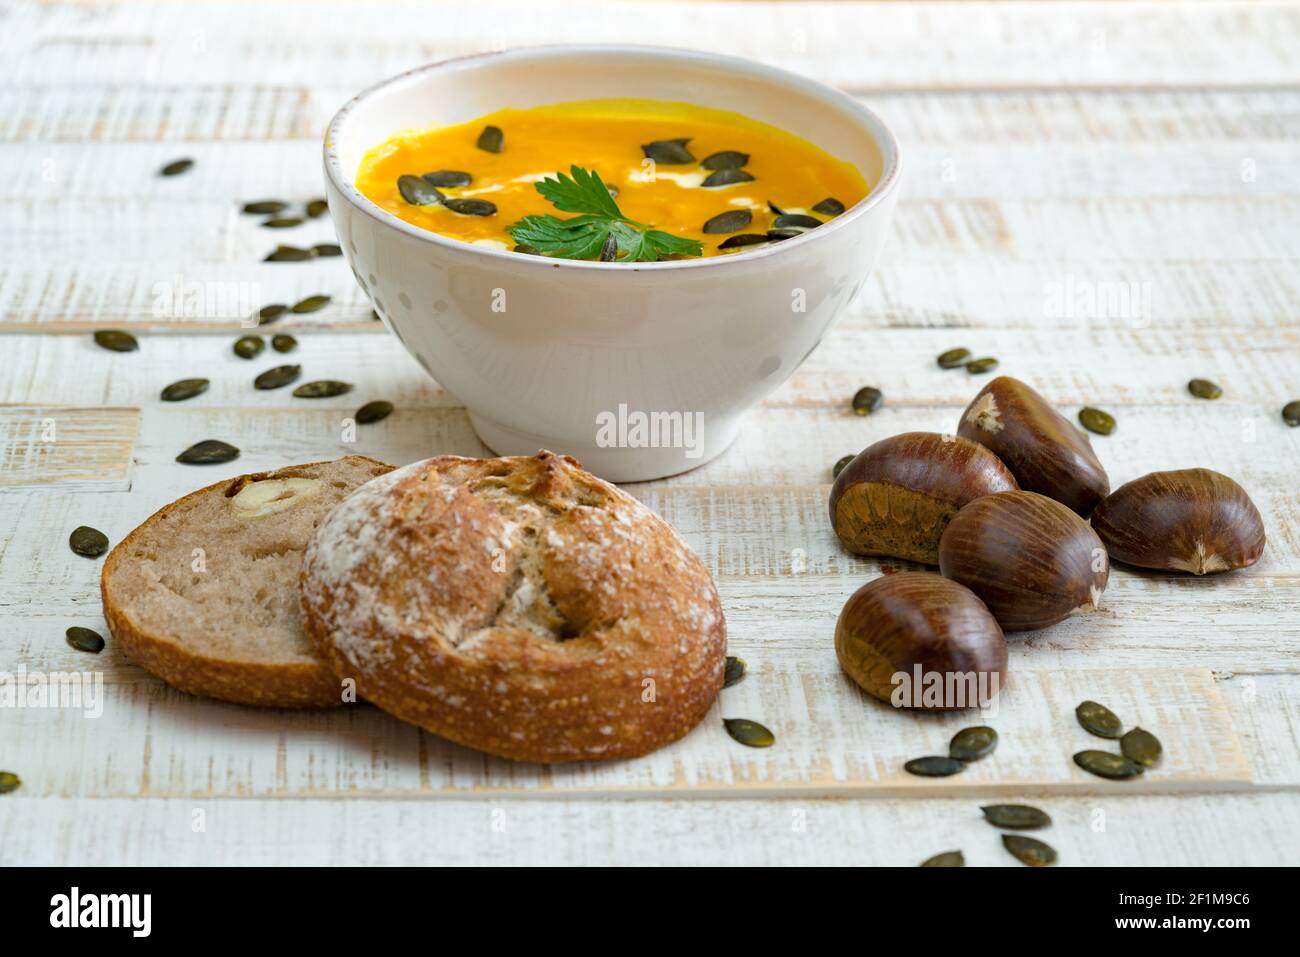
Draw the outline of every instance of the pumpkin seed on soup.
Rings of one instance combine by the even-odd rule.
[[[842,457],[833,465],[832,472],[833,479],[837,478],[840,473],[856,456],[851,454]]]
[[[769,209],[774,215],[779,216],[785,215],[784,209],[782,209],[769,199],[768,204]]]
[[[65,639],[68,645],[77,650],[90,653],[99,653],[105,646],[105,641],[101,635],[90,629],[77,626],[66,628]]]
[[[21,780],[17,774],[9,771],[0,771],[0,794],[10,793],[21,786]]]
[[[795,228],[808,229],[815,228],[823,224],[820,220],[804,214],[786,213],[777,217],[773,223],[773,228]]]
[[[855,393],[852,400],[852,409],[858,416],[866,416],[879,409],[883,403],[883,393],[877,388],[869,386],[864,386]]]
[[[701,186],[705,188],[714,188],[754,181],[755,177],[741,169],[720,169],[713,172],[702,181]]]
[[[1217,399],[1222,396],[1222,390],[1220,386],[1209,380],[1197,378],[1189,381],[1187,388],[1192,395],[1198,398],[1210,400]]]
[[[724,677],[723,689],[736,684],[744,678],[746,671],[746,665],[743,659],[733,656],[727,656],[725,660]]]
[[[529,255],[539,256],[543,254],[536,248],[530,245],[524,244],[516,244],[513,248],[513,252]]]
[[[1018,830],[1028,830],[1046,827],[1052,823],[1050,816],[1045,812],[1033,806],[1017,804],[988,805],[980,808],[987,821],[997,827]]]
[[[318,294],[303,299],[296,303],[291,307],[291,311],[296,314],[303,314],[317,311],[330,303],[331,299],[330,295]]]
[[[959,773],[965,769],[966,764],[959,760],[944,756],[926,756],[908,761],[904,766],[904,770],[911,774],[919,776],[936,777],[950,776]]]
[[[285,353],[292,351],[297,347],[297,341],[293,336],[285,334],[277,334],[272,337],[271,343],[272,347],[276,352]]]
[[[1290,402],[1284,406],[1281,413],[1283,421],[1290,427],[1295,427],[1300,426],[1300,400]]]
[[[322,198],[317,198],[308,202],[305,206],[305,211],[308,217],[313,219],[318,218],[328,212],[328,204],[326,200]]]
[[[163,388],[160,394],[161,400],[171,402],[187,400],[201,394],[206,391],[209,385],[209,380],[205,378],[192,378],[179,380]]]
[[[777,242],[796,237],[802,234],[806,230],[787,228],[782,229],[771,229],[767,231],[767,236],[769,240]]]
[[[695,162],[695,158],[685,146],[691,141],[689,137],[654,141],[641,146],[645,157],[663,165],[676,165],[687,164]]]
[[[605,262],[615,262],[617,259],[618,245],[617,240],[613,232],[610,232],[603,244],[598,257],[598,261]]]
[[[499,128],[489,124],[481,131],[476,144],[478,149],[495,154],[502,153],[504,146],[504,132]]]
[[[729,237],[717,246],[718,249],[723,250],[767,243],[772,241],[766,234],[737,234]]]
[[[965,867],[964,855],[961,850],[938,853],[924,861],[918,866],[923,867]]]
[[[233,344],[233,351],[239,357],[246,360],[255,359],[263,350],[266,343],[258,336],[247,335],[240,338]]]
[[[221,464],[237,459],[240,453],[238,448],[222,441],[209,439],[198,442],[186,449],[176,457],[176,461],[183,464],[205,465],[210,464]]]
[[[705,234],[733,233],[749,225],[752,220],[752,212],[747,209],[738,209],[721,213],[711,218],[704,223],[702,230]]]
[[[835,216],[844,212],[846,207],[839,200],[829,197],[812,206],[813,211],[830,216]]]
[[[94,332],[93,337],[96,344],[105,349],[117,352],[129,352],[138,350],[138,341],[129,333],[119,330],[101,330]]]
[[[445,197],[437,188],[421,177],[408,174],[400,175],[397,182],[399,193],[406,202],[413,205],[436,205],[444,201]]]
[[[750,747],[761,748],[769,747],[775,743],[775,738],[771,731],[760,723],[747,719],[724,719],[724,725],[728,733],[732,738],[740,743]]]
[[[1144,767],[1154,767],[1160,760],[1162,753],[1162,746],[1159,740],[1151,733],[1139,727],[1135,727],[1125,734],[1120,740],[1121,751],[1124,757]]]
[[[1039,867],[1053,865],[1057,860],[1057,853],[1051,846],[1039,840],[1022,835],[1004,834],[1002,838],[1002,842],[1007,851],[1027,866]]]
[[[296,262],[308,260],[315,258],[315,250],[284,245],[280,245],[263,259],[267,262]]]
[[[394,408],[392,403],[385,400],[375,400],[364,405],[356,412],[354,419],[359,424],[369,424],[380,421],[392,413]]]
[[[79,526],[70,533],[69,544],[73,552],[84,557],[94,558],[100,556],[108,549],[109,543],[106,535],[97,529],[86,526]]]
[[[316,256],[323,258],[342,256],[342,251],[339,245],[331,243],[321,243],[311,248]]]
[[[963,729],[954,735],[949,744],[949,757],[966,762],[978,760],[992,753],[997,748],[998,736],[994,728],[983,726],[976,726]]]
[[[1122,722],[1112,711],[1099,703],[1090,700],[1086,700],[1077,706],[1075,713],[1079,724],[1090,733],[1103,738],[1112,739],[1120,739],[1122,732]]]
[[[283,304],[276,303],[267,305],[261,308],[258,313],[258,325],[265,325],[275,321],[280,318],[288,311],[288,307]]]
[[[287,202],[276,200],[265,200],[245,203],[242,207],[242,212],[246,214],[252,214],[271,215],[284,211],[288,206]]]
[[[729,150],[717,152],[705,158],[701,163],[702,167],[709,170],[738,169],[748,164],[750,157],[747,153]]]
[[[270,390],[280,388],[289,385],[299,378],[301,371],[301,365],[282,365],[267,370],[258,375],[254,381],[254,388],[261,390]]]
[[[442,202],[446,208],[457,214],[472,216],[487,216],[494,215],[497,211],[496,205],[488,201],[479,199],[447,198]]]
[[[451,170],[439,170],[423,174],[423,178],[431,185],[440,188],[454,188],[468,186],[472,181],[471,175],[467,172]]]
[[[1112,433],[1116,424],[1114,417],[1102,410],[1091,407],[1085,407],[1078,414],[1079,422],[1089,431],[1103,435],[1108,435]]]
[[[275,217],[264,221],[261,225],[265,228],[272,228],[276,229],[285,228],[292,228],[300,225],[305,221],[301,218],[297,217]]]
[[[338,396],[351,391],[353,387],[350,383],[334,380],[316,380],[304,384],[295,388],[292,394],[296,397],[313,399],[318,398],[328,398]]]
[[[1125,756],[1098,750],[1085,750],[1074,754],[1073,761],[1081,768],[1095,775],[1109,779],[1126,779],[1136,777],[1142,773],[1143,767]]]
[[[937,362],[940,367],[946,369],[951,369],[960,367],[966,364],[971,355],[970,350],[959,347],[947,351],[941,354],[937,358]]]
[[[178,175],[186,172],[194,166],[194,160],[190,158],[183,158],[172,161],[161,168],[160,175],[167,177]]]
[[[993,357],[985,357],[968,361],[965,365],[966,370],[971,374],[980,374],[988,372],[997,367],[998,363],[997,359]]]

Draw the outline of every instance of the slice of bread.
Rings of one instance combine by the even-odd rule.
[[[117,647],[143,668],[183,691],[243,704],[277,707],[321,707],[341,704],[340,682],[321,659],[303,629],[297,585],[303,554],[316,528],[339,502],[368,480],[393,470],[389,465],[358,455],[334,461],[293,466],[276,471],[240,476],[198,490],[160,509],[116,546],[105,561],[101,581],[104,613]]]

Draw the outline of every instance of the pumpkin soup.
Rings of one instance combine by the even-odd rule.
[[[871,187],[857,169],[796,136],[743,116],[679,103],[632,100],[594,100],[522,109],[505,109],[465,124],[423,131],[403,131],[364,155],[355,184],[363,195],[407,223],[462,241],[550,257],[610,261],[646,261],[719,255],[778,242],[817,227],[865,198]]]

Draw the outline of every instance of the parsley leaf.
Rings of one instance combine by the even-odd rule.
[[[598,174],[573,165],[568,176],[558,173],[535,184],[535,189],[560,211],[582,214],[568,219],[562,219],[549,214],[527,216],[509,227],[509,232],[517,244],[530,246],[553,257],[596,260],[611,233],[617,242],[622,261],[654,261],[667,256],[701,256],[703,251],[702,243],[658,230],[625,217]]]

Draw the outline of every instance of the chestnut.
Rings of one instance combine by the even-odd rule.
[[[985,445],[1001,459],[1015,477],[1021,489],[1036,492],[1063,503],[1085,518],[1109,491],[1109,480],[1086,435],[1049,405],[1045,399],[1025,383],[1003,375],[995,379],[981,390],[962,415],[958,435]]]
[[[889,556],[933,565],[938,564],[938,541],[948,522],[962,506],[980,496],[1018,488],[1015,479],[999,459],[983,445],[957,437],[924,432],[908,432],[879,441],[863,450],[839,473],[832,487],[829,503],[831,524],[843,545],[854,554]]]
[[[1099,504],[1092,517],[1092,526],[1112,558],[1137,567],[1181,571],[1200,575],[1247,567],[1259,561],[1267,540],[1261,515],[1243,488],[1230,477],[1206,468],[1154,472],[1122,485]]]
[[[901,572],[877,578],[858,589],[846,603],[836,624],[835,651],[845,673],[871,696],[899,707],[950,710],[987,704],[997,694],[1006,676],[1007,646],[1000,626],[982,602],[969,589],[931,572]]]
[[[1037,493],[1020,490],[1000,493],[978,499],[963,508],[950,522],[940,541],[939,554],[941,574],[969,588],[984,602],[1006,632],[1041,629],[1059,621],[1081,606],[1097,607],[1108,578],[1109,564],[1105,547],[1087,523],[1062,503]]]

